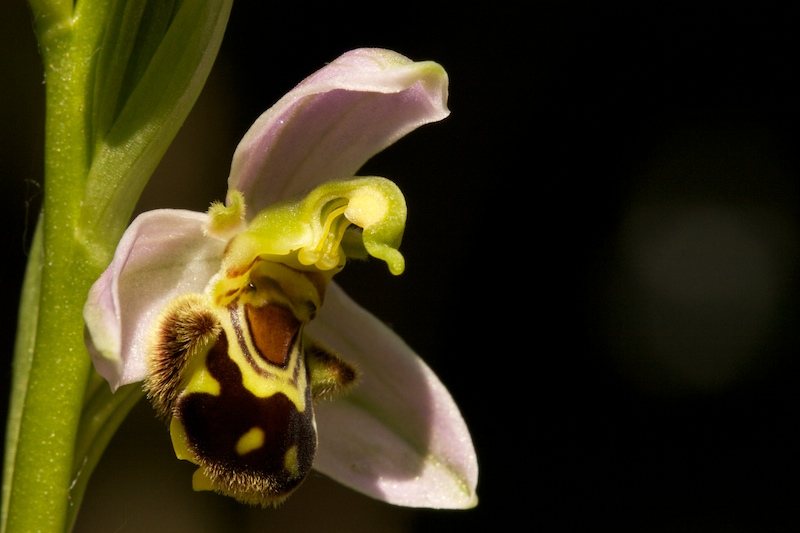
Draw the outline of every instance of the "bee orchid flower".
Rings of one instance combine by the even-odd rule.
[[[370,255],[386,262],[392,274],[403,272],[404,260],[398,249],[405,224],[406,204],[398,188],[385,178],[355,176],[368,159],[420,125],[447,117],[447,74],[436,62],[413,62],[397,53],[379,49],[360,49],[346,53],[299,84],[258,119],[244,137],[234,154],[225,205],[214,203],[207,213],[168,209],[141,213],[126,231],[107,270],[92,287],[84,310],[88,348],[96,368],[113,389],[141,381],[157,412],[167,421],[176,455],[199,466],[191,482],[196,490],[214,490],[247,503],[270,505],[281,502],[313,468],[362,493],[400,506],[468,509],[476,504],[477,460],[468,429],[452,397],[430,368],[389,328],[350,299],[331,279],[349,257]]]

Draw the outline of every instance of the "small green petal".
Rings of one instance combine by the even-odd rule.
[[[228,205],[218,202],[212,203],[208,211],[209,219],[206,227],[206,231],[208,235],[220,238],[229,239],[244,229],[246,208],[245,203],[244,196],[241,192],[234,190],[228,191]]]

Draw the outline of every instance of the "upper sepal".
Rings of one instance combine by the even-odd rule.
[[[443,68],[433,61],[415,62],[392,51],[380,49],[357,49],[344,54],[303,81],[261,116],[248,131],[235,152],[228,184],[229,189],[243,191],[251,217],[268,205],[311,189],[326,181],[353,177],[368,159],[419,126],[445,118],[450,113],[447,108],[448,78]]]

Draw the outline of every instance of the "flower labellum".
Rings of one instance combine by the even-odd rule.
[[[395,183],[380,177],[355,177],[355,172],[368,158],[417,126],[446,117],[447,76],[435,62],[415,63],[389,50],[363,49],[349,52],[305,80],[254,123],[234,155],[226,205],[214,203],[206,214],[175,210],[159,210],[141,214],[124,234],[111,265],[92,288],[84,311],[88,347],[96,368],[114,388],[141,380],[157,413],[168,423],[176,456],[199,465],[192,480],[195,490],[214,490],[243,502],[266,506],[281,503],[303,480],[313,467],[366,494],[400,505],[464,509],[476,505],[477,462],[467,428],[448,392],[422,361],[392,331],[352,303],[331,280],[350,257],[374,257],[385,261],[391,273],[402,274],[406,263],[398,250],[406,221],[406,203]]]
[[[171,301],[156,321],[151,339],[145,388],[157,411],[168,421],[176,456],[200,465],[193,478],[194,488],[216,490],[244,502],[267,505],[281,502],[309,473],[318,446],[312,401],[345,389],[356,380],[356,370],[335,354],[304,335],[304,329],[322,305],[329,279],[344,266],[343,238],[353,223],[361,228],[365,248],[386,258],[397,273],[403,272],[403,259],[397,250],[405,221],[405,201],[394,183],[381,178],[362,178],[323,184],[301,200],[286,202],[266,208],[229,242],[222,257],[220,272],[210,281],[204,294],[184,294]],[[217,230],[244,216],[242,194],[233,190],[231,209],[212,207],[208,225]]]

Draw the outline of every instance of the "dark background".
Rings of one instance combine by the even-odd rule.
[[[452,117],[413,133],[371,161],[364,171],[393,178],[408,197],[409,222],[403,247],[408,266],[405,275],[393,279],[378,263],[352,265],[338,279],[356,299],[389,323],[429,362],[452,392],[472,430],[480,464],[479,507],[466,512],[404,510],[369,500],[316,475],[279,510],[250,511],[218,496],[190,492],[191,465],[174,460],[166,432],[143,403],[126,422],[96,474],[86,500],[80,531],[442,531],[497,530],[790,531],[799,528],[798,436],[798,98],[796,17],[753,4],[680,2],[486,4],[473,9],[404,5],[312,8],[304,4],[278,8],[242,1],[235,5],[219,60],[197,105],[142,199],[142,208],[185,207],[200,210],[223,195],[232,151],[253,120],[298,81],[348,49],[363,46],[388,47],[417,60],[435,59],[450,72]],[[1,211],[4,254],[1,353],[11,352],[18,289],[41,182],[42,78],[27,6],[14,0],[2,19],[0,173],[7,204]]]

